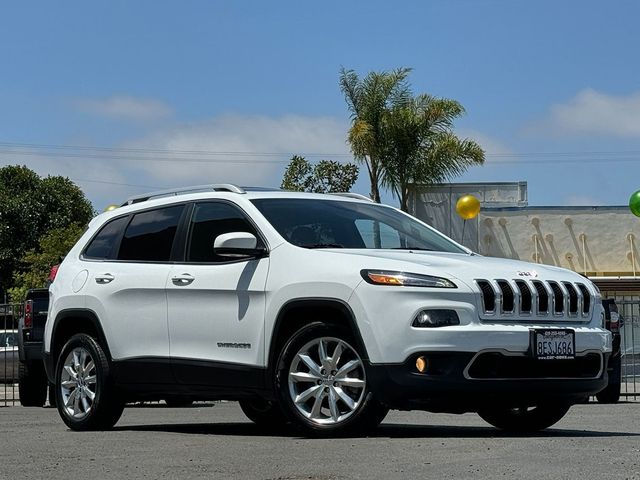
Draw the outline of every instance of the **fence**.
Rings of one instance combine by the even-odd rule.
[[[636,400],[640,398],[640,300],[622,300],[616,299],[620,314],[622,318],[621,337],[621,351],[622,355],[621,370],[622,380],[621,395],[628,400]]]
[[[0,304],[0,406],[6,406],[18,404],[18,391],[17,387],[18,373],[18,321],[22,313],[22,304]]]
[[[621,374],[622,378],[621,393],[622,398],[628,400],[640,400],[640,300],[621,298],[616,299],[623,322],[621,329],[621,343],[622,359]],[[18,374],[18,357],[17,334],[18,321],[22,314],[22,304],[0,304],[0,406],[19,405],[17,384]]]

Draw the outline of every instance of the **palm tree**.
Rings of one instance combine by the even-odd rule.
[[[465,112],[461,104],[454,100],[439,98],[428,95],[419,95],[414,98],[397,104],[385,111],[381,122],[384,139],[384,152],[381,156],[380,168],[382,184],[393,191],[400,202],[400,208],[404,211],[408,210],[409,184],[414,183],[431,184],[443,182],[461,174],[471,166],[484,164],[484,150],[473,140],[458,138],[453,132],[453,121]]]
[[[340,72],[340,86],[351,114],[352,125],[348,133],[348,140],[355,158],[366,165],[371,184],[371,197],[375,202],[380,202],[380,194],[379,187],[384,167],[384,153],[387,149],[384,142],[383,119],[388,110],[402,105],[411,99],[411,92],[406,78],[411,69],[407,68],[402,68],[387,72],[371,72],[361,80],[354,70],[346,70],[342,68]]]

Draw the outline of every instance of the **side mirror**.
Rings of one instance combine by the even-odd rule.
[[[257,239],[253,234],[245,232],[229,232],[231,233],[222,234],[216,237],[214,243],[214,252],[216,255],[232,257],[259,256],[263,255],[267,251],[263,248],[257,248]]]

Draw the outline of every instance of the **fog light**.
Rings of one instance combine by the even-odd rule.
[[[427,360],[422,356],[421,356],[416,359],[416,368],[420,373],[424,373],[426,371],[428,364]]]
[[[459,325],[460,323],[459,318],[456,311],[452,310],[423,310],[417,314],[412,323],[412,327],[425,328],[435,328],[444,326]]]

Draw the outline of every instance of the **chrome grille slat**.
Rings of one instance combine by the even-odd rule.
[[[501,311],[503,313],[514,313],[516,304],[515,299],[514,289],[510,286],[508,281],[504,280],[496,280],[501,293],[502,298]]]
[[[497,318],[508,320],[520,320],[573,321],[577,320],[585,321],[591,314],[594,303],[594,296],[584,284],[565,281],[543,280],[524,278],[509,279],[503,278],[493,279],[475,279],[478,288],[481,307],[481,316],[488,319]]]
[[[536,311],[538,315],[546,315],[550,312],[549,305],[549,292],[547,288],[541,281],[533,281],[534,288],[536,289],[537,295]]]
[[[582,316],[588,316],[591,309],[592,301],[591,295],[588,290],[584,284],[578,283],[576,285],[581,293],[583,301],[582,308]]]
[[[565,312],[564,303],[565,303],[564,299],[565,297],[562,290],[560,286],[556,281],[550,281],[546,283],[551,287],[552,293],[552,313],[555,315],[561,315]]]
[[[578,302],[578,296],[576,288],[572,284],[568,282],[561,282],[568,294],[568,299],[567,297],[568,305],[568,311],[569,315],[573,315],[574,316],[578,314],[579,307]]]
[[[519,305],[521,314],[531,314],[533,311],[533,296],[531,290],[525,281],[521,280],[516,280],[515,282],[520,292],[520,301]]]

